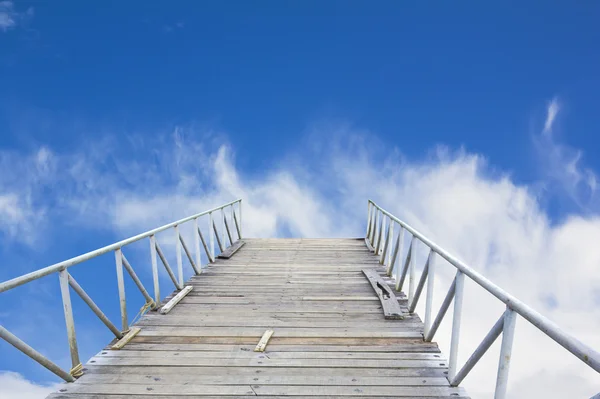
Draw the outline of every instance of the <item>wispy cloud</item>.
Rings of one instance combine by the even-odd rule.
[[[600,210],[597,195],[598,178],[596,172],[584,165],[583,158],[583,151],[571,147],[559,140],[556,133],[555,124],[561,108],[559,101],[555,96],[549,103],[546,110],[546,116],[542,133],[533,137],[538,157],[541,161],[540,165],[547,181],[551,186],[549,190],[556,192],[561,192],[574,201],[581,210],[586,211]]]
[[[420,161],[406,161],[399,149],[365,146],[365,142],[374,143],[373,133],[349,127],[315,127],[310,137],[311,148],[305,152],[287,154],[279,166],[256,173],[248,173],[236,164],[235,149],[224,140],[186,129],[177,129],[174,134],[143,137],[133,136],[122,138],[118,147],[109,139],[87,144],[73,153],[62,153],[43,147],[28,154],[6,155],[12,162],[1,163],[0,177],[7,169],[20,171],[18,182],[11,180],[11,190],[24,198],[30,194],[30,212],[43,214],[48,222],[37,227],[52,232],[65,228],[63,220],[68,213],[72,229],[81,224],[122,237],[179,217],[240,197],[244,200],[244,232],[250,236],[361,236],[364,231],[367,198],[372,198],[453,252],[507,290],[550,317],[586,343],[600,348],[600,311],[598,306],[600,250],[593,240],[600,235],[600,219],[593,214],[567,216],[560,224],[550,223],[548,215],[528,186],[514,184],[510,177],[493,173],[484,156],[438,146]],[[523,320],[519,320],[511,370],[511,398],[529,398],[532,391],[546,398],[563,398],[562,392],[580,392],[591,395],[600,382],[598,375]],[[467,283],[460,358],[463,362],[502,312],[503,305],[478,287]],[[465,385],[474,397],[491,397],[498,351],[496,347],[480,361]],[[440,261],[436,283],[435,307],[439,306],[453,273],[452,267]],[[436,337],[446,354],[449,344],[449,317]],[[549,369],[565,391],[557,391],[548,384]],[[550,133],[558,111],[549,108],[547,126]],[[419,252],[418,263],[421,268],[426,257]],[[16,241],[20,237],[12,234],[9,238]]]
[[[547,108],[547,113],[543,131],[543,133],[547,134],[551,134],[553,125],[560,108],[559,105],[558,100],[555,96],[550,102]]]
[[[19,12],[15,9],[14,2],[9,0],[0,1],[0,30],[5,32],[10,29],[17,27],[21,23],[26,20],[33,17],[34,11],[33,7],[28,8],[25,12]]]
[[[171,24],[164,25],[163,30],[168,33],[172,32],[177,29],[178,30],[182,29],[185,27],[185,23],[181,21]]]

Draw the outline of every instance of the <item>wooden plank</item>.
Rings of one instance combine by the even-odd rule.
[[[88,364],[84,375],[101,374],[136,375],[191,375],[222,376],[272,376],[301,376],[305,378],[311,378],[315,376],[323,376],[336,377],[343,376],[380,377],[410,377],[433,378],[445,378],[444,369],[440,368],[362,368],[358,367],[350,368],[305,367],[301,368],[281,367],[239,367],[221,366],[209,367],[187,366],[152,366],[148,365],[140,366],[100,365]]]
[[[318,352],[323,353],[334,352],[348,352],[355,353],[370,352],[382,354],[387,353],[395,354],[410,353],[441,353],[436,343],[425,342],[421,340],[409,341],[402,344],[381,346],[375,345],[356,346],[350,345],[283,345],[270,343],[269,352]],[[167,351],[204,352],[217,351],[235,353],[240,352],[248,352],[253,350],[254,345],[207,344],[189,343],[172,344],[166,343],[155,344],[151,343],[139,343],[133,342],[128,344],[126,350],[141,350],[149,352],[156,351]]]
[[[334,315],[328,318],[320,318],[314,319],[305,317],[301,318],[266,317],[259,313],[252,317],[243,316],[243,312],[238,315],[230,318],[205,316],[193,314],[179,315],[173,315],[167,318],[156,315],[145,316],[137,325],[162,326],[185,326],[208,327],[265,327],[274,326],[288,328],[324,328],[347,327],[351,328],[362,327],[370,327],[398,329],[398,324],[393,320],[387,320],[380,317],[379,319],[374,318],[363,319],[359,318],[351,319],[344,318]],[[417,327],[421,327],[421,321],[416,318],[406,320],[405,326]]]
[[[197,384],[156,384],[149,382],[145,384],[70,384],[61,390],[65,393],[88,393],[109,395],[122,393],[142,395],[203,395],[218,395],[229,396],[236,395],[295,396],[303,395],[310,396],[369,396],[424,397],[444,396],[465,393],[462,388],[431,386],[416,387],[412,386],[336,386],[294,385],[219,385]]]
[[[370,377],[349,375],[341,376],[315,375],[308,379],[304,376],[292,375],[279,375],[269,376],[262,373],[254,375],[217,375],[195,374],[180,374],[172,375],[165,373],[160,374],[140,375],[112,374],[92,374],[86,375],[78,380],[77,384],[146,384],[150,381],[155,385],[182,384],[188,385],[194,384],[229,385],[249,384],[262,385],[311,385],[315,386],[358,385],[372,386],[377,385],[424,386],[448,386],[448,380],[443,377],[432,377],[428,378],[418,377]]]
[[[228,259],[232,257],[241,247],[245,245],[245,242],[241,240],[237,240],[234,244],[230,246],[224,251],[217,256],[217,258],[222,259]]]
[[[273,330],[266,330],[257,345],[254,349],[254,352],[264,352],[269,341],[272,336],[273,336],[274,332]]]
[[[185,357],[118,357],[120,358],[95,356],[89,362],[98,365],[140,366],[185,366],[208,367],[281,367],[300,368],[304,367],[319,368],[376,368],[380,369],[387,368],[436,368],[447,369],[447,362],[440,360],[418,360],[410,359],[406,360],[386,359],[270,359],[266,357],[262,359],[253,358],[245,359],[234,359]]]
[[[116,351],[103,351],[96,355],[99,357],[129,357],[182,358],[189,357],[206,359],[210,358],[231,359],[237,359],[264,358],[263,353],[267,354],[270,359],[380,359],[403,360],[444,360],[441,354],[433,353],[408,352],[404,353],[385,352],[381,353],[377,352],[292,352],[276,352],[272,350],[265,351],[266,345],[262,345],[264,341],[261,339],[260,345],[255,346],[254,351],[206,351],[202,352],[194,351],[154,351],[138,350],[132,349]]]
[[[402,344],[407,340],[423,339],[422,333],[416,334],[408,334],[404,337],[371,337],[367,335],[366,337],[286,337],[282,338],[277,336],[272,338],[272,344],[289,345],[363,345],[367,346],[372,345],[395,345]],[[239,336],[200,336],[154,335],[142,336],[138,335],[135,339],[135,342],[143,343],[198,344],[250,344],[254,346],[260,335],[243,337]]]
[[[382,331],[378,329],[371,330],[360,328],[353,329],[349,328],[342,329],[334,328],[277,328],[277,337],[284,338],[302,337],[325,338],[415,338],[422,337],[422,328],[406,328],[401,331],[394,330],[388,331]],[[146,336],[179,337],[253,337],[258,338],[262,336],[264,329],[253,327],[244,328],[236,327],[205,327],[200,329],[193,327],[174,327],[146,326],[138,335],[138,337]]]
[[[170,312],[184,297],[192,291],[193,287],[193,286],[189,285],[187,286],[186,286],[165,305],[160,309],[159,313],[164,315]]]
[[[132,327],[124,336],[113,345],[112,345],[111,349],[116,350],[117,350],[121,349],[137,335],[138,335],[141,330],[141,328],[136,327]]]
[[[401,309],[397,299],[392,289],[389,288],[375,269],[363,269],[362,271],[369,281],[371,285],[382,305],[384,315],[385,319],[394,319],[400,320],[404,319],[404,315]]]

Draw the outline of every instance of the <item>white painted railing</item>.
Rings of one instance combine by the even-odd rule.
[[[560,329],[557,325],[502,289],[437,245],[415,229],[369,200],[366,239],[368,245],[379,257],[380,263],[387,266],[387,275],[391,276],[398,256],[402,257],[405,231],[411,234],[410,246],[405,259],[395,269],[394,277],[397,291],[402,290],[408,274],[408,304],[410,313],[414,311],[427,281],[424,326],[424,340],[430,342],[437,331],[451,303],[454,302],[454,307],[449,358],[448,380],[452,386],[458,386],[498,337],[502,334],[501,350],[497,375],[495,394],[496,399],[506,398],[508,376],[516,319],[519,315],[596,371],[600,373],[600,354],[596,351]],[[457,368],[457,361],[465,276],[469,278],[482,287],[506,305],[506,309],[474,352],[459,371]],[[431,318],[436,256],[441,256],[457,269],[455,277],[433,323]],[[422,242],[430,251],[418,282],[416,278],[415,255],[417,242]],[[399,226],[400,230],[397,239],[393,242],[395,225]]]
[[[196,275],[202,273],[200,245],[201,243],[210,263],[214,262],[215,256],[214,242],[215,238],[221,253],[225,250],[227,237],[230,246],[234,241],[232,231],[234,225],[238,239],[242,237],[242,217],[241,200],[236,200],[213,209],[193,215],[104,247],[4,282],[0,284],[0,293],[54,273],[58,274],[59,278],[71,358],[72,368],[70,372],[65,371],[0,325],[0,337],[43,366],[66,381],[71,383],[82,374],[70,296],[69,286],[76,292],[106,326],[118,339],[122,338],[129,328],[123,269],[125,269],[141,292],[146,301],[141,313],[150,309],[157,309],[161,302],[157,260],[157,254],[177,290],[184,289],[182,249]],[[121,315],[121,329],[117,328],[106,316],[68,272],[68,268],[114,250],[115,256]],[[146,238],[149,238],[154,290],[154,297],[151,297],[123,253],[123,247]],[[177,277],[174,273],[156,239],[155,234],[173,228],[176,245]],[[192,222],[194,231],[194,257],[178,228],[186,222]],[[199,227],[199,218],[207,216],[208,222],[209,242],[207,243]],[[215,218],[220,219],[217,224]]]

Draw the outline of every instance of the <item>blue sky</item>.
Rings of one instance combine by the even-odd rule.
[[[598,274],[598,255],[582,243],[600,233],[597,193],[600,71],[598,2],[445,3],[405,2],[190,2],[58,2],[0,1],[0,280],[7,279],[239,196],[248,201],[247,232],[260,236],[349,236],[361,234],[368,196],[432,234],[533,305],[559,318],[574,310],[570,297],[578,289],[586,306],[565,327],[590,341],[594,335],[577,321],[597,316],[600,282],[589,277]],[[47,278],[36,286],[0,295],[0,303],[17,303],[16,309],[0,313],[0,322],[63,365],[68,363],[67,345],[49,347],[39,334],[39,326],[59,340],[64,338],[57,279]],[[86,290],[118,321],[113,268],[110,256],[74,273]],[[0,370],[15,371],[34,383],[52,382],[52,376],[1,342]],[[75,303],[83,339],[82,352],[90,357],[110,338],[87,312]],[[562,275],[562,255],[580,258],[579,279]],[[508,277],[516,273],[545,281],[532,293]],[[127,255],[148,280],[149,274],[143,245]],[[543,387],[555,378],[538,366],[524,363]],[[533,375],[517,368],[515,387],[526,398],[518,382]],[[477,249],[468,233],[480,228]],[[544,270],[543,278],[533,271],[531,261]],[[548,246],[558,247],[549,260]]]

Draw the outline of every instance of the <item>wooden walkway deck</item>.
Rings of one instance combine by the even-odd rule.
[[[62,385],[50,398],[106,398],[115,399],[196,397],[204,399],[222,397],[250,398],[256,396],[309,398],[364,397],[467,398],[464,389],[450,387],[445,377],[447,365],[436,344],[423,342],[421,321],[417,315],[408,316],[403,320],[385,320],[376,294],[361,269],[376,268],[383,273],[376,256],[369,252],[363,240],[353,239],[245,239],[246,245],[229,259],[220,259],[210,265],[202,275],[193,277],[186,285],[193,285],[193,290],[167,316],[151,311],[136,324],[142,331],[121,350],[111,350],[109,345],[85,365],[85,374],[74,383]],[[264,352],[253,351],[266,329],[275,331]],[[402,310],[407,311],[404,296],[397,293]]]

